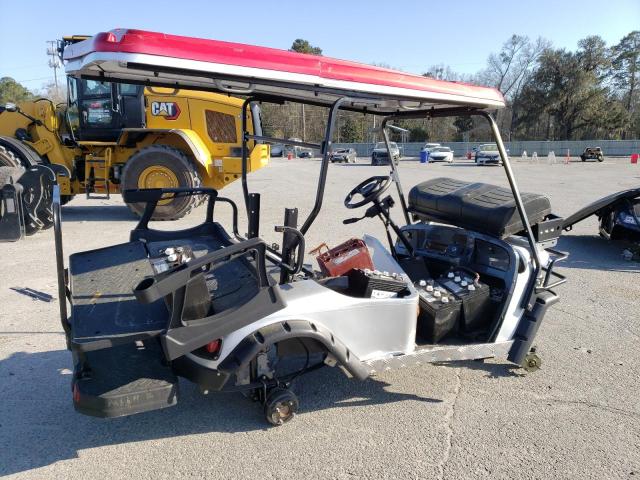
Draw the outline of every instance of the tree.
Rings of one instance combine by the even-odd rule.
[[[340,117],[340,124],[339,133],[340,141],[346,143],[352,143],[358,141],[359,133],[357,125],[355,121],[352,116],[347,114]]]
[[[607,89],[598,73],[597,65],[605,61],[581,50],[574,53],[562,49],[558,50],[548,49],[540,57],[538,67],[523,90],[522,97],[523,114],[519,120],[530,125],[546,119],[546,128],[543,136],[549,139],[554,138],[571,139],[578,138],[580,132],[595,131],[605,128],[610,131],[618,129],[624,120],[614,105]]]
[[[322,55],[322,49],[318,47],[312,46],[307,40],[298,38],[292,44],[290,51],[307,54],[316,55]],[[302,125],[301,128],[302,132],[300,137],[304,140],[307,136],[306,117],[306,112],[305,105],[301,103],[300,107],[301,111],[300,116]]]
[[[468,116],[459,116],[455,118],[453,124],[457,129],[459,140],[464,140],[464,134],[468,132],[473,129],[474,125],[472,117]]]
[[[640,104],[640,96],[638,93],[638,88],[640,84],[640,31],[636,30],[623,37],[619,43],[611,48],[612,81],[628,113],[631,130],[636,136],[640,135],[640,109],[636,107]]]
[[[56,87],[54,80],[44,84],[41,90],[38,94],[43,97],[50,99],[54,104],[63,103],[67,101],[66,85],[63,84]]]
[[[307,40],[298,38],[293,43],[290,50],[295,52],[316,55],[322,55],[322,49],[318,47],[312,46]]]
[[[594,72],[600,78],[604,78],[609,71],[611,63],[609,57],[608,49],[605,41],[600,36],[594,35],[578,41],[578,55],[580,59],[582,67],[589,72]]]
[[[29,100],[33,98],[33,94],[25,87],[10,77],[2,77],[0,80],[0,104],[4,105],[6,103],[16,103]]]

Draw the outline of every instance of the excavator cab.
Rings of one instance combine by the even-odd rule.
[[[145,128],[145,121],[144,86],[138,85],[116,83],[67,77],[68,106],[66,116],[69,132],[76,141],[94,141],[111,142],[117,140],[123,128]],[[84,35],[64,36],[58,43],[58,52],[62,59],[65,47],[85,40],[91,37]]]
[[[130,84],[123,84],[83,79],[70,78],[68,80],[68,102],[67,117],[70,131],[75,139],[81,141],[116,141],[123,128],[144,128],[145,124],[144,105],[144,87]]]

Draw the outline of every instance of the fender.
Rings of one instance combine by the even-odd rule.
[[[117,141],[118,146],[122,146],[130,148],[135,147],[137,143],[148,134],[156,134],[169,136],[172,135],[178,136],[184,142],[191,152],[196,161],[204,167],[208,171],[213,167],[213,163],[210,151],[200,137],[197,132],[187,129],[157,129],[135,128],[123,129]]]
[[[326,348],[349,373],[360,380],[366,379],[369,375],[369,371],[359,359],[339,340],[326,328],[305,320],[288,320],[290,321],[279,322],[266,326],[254,332],[243,339],[218,366],[218,370],[224,374],[229,375],[246,366],[264,348],[284,340],[304,337],[313,339],[323,344]]]
[[[44,163],[42,157],[30,146],[26,143],[11,137],[0,136],[0,144],[15,154],[17,158],[25,168],[33,167],[38,165]]]

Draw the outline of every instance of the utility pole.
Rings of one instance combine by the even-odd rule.
[[[55,91],[56,97],[59,97],[59,89],[57,75],[57,69],[60,68],[57,45],[57,41],[54,40],[45,42],[49,45],[47,49],[47,55],[51,57],[49,60],[49,67],[54,69],[54,73]]]
[[[306,128],[305,109],[305,104],[303,103],[302,102],[301,106],[302,130],[302,140],[306,142]]]

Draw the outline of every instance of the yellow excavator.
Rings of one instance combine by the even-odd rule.
[[[241,111],[243,100],[229,95],[163,88],[147,88],[141,85],[103,82],[69,77],[67,81],[68,100],[66,104],[55,105],[48,98],[0,106],[0,241],[16,240],[51,226],[51,183],[56,182],[60,186],[62,204],[69,202],[75,195],[84,194],[89,198],[102,198],[131,188],[209,187],[220,189],[241,176]],[[200,200],[196,195],[160,200],[153,220],[172,220],[184,217]],[[254,171],[268,164],[270,156],[269,145],[250,142],[248,171]],[[254,105],[249,116],[249,129],[255,134],[261,134],[259,107]],[[61,55],[66,45],[90,38],[85,36],[64,37],[58,44]],[[141,216],[143,206],[138,204],[126,204],[136,214]]]

